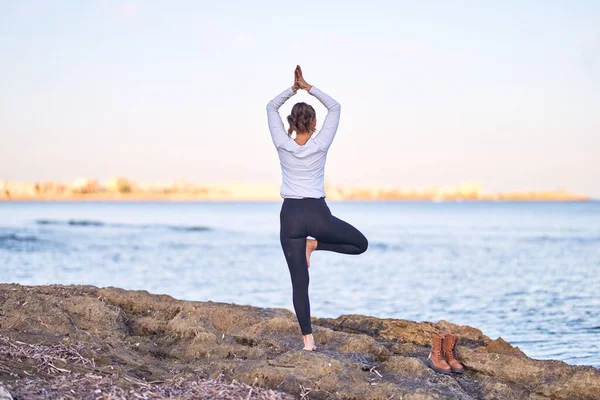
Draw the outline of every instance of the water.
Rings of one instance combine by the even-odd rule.
[[[443,319],[476,327],[492,338],[501,336],[536,359],[560,359],[573,364],[600,365],[600,203],[331,203],[332,212],[360,228],[371,241],[368,252],[358,257],[321,252],[313,253],[310,288],[313,316],[332,317],[347,313],[431,321]],[[147,290],[189,300],[208,300],[292,309],[289,275],[278,239],[278,215],[281,203],[206,203],[18,202],[0,204],[0,281],[27,284],[87,284]]]

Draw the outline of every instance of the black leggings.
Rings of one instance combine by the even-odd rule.
[[[305,198],[307,199],[284,199],[280,215],[280,239],[283,251],[289,268],[293,289],[293,304],[303,336],[312,333],[308,290],[309,282],[309,274],[306,259],[306,244],[307,236],[314,237],[318,242],[317,250],[323,250],[346,254],[361,254],[367,250],[368,242],[365,236],[358,230],[351,225],[333,216],[330,211],[324,199]]]

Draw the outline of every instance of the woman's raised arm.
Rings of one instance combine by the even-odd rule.
[[[327,108],[328,112],[326,116],[322,127],[318,134],[314,140],[323,150],[327,150],[331,145],[336,134],[339,123],[341,111],[341,105],[331,97],[314,86],[312,86],[308,92],[315,97]]]
[[[317,88],[307,83],[303,76],[303,73],[301,68],[298,64],[295,70],[295,83],[299,88],[309,91],[307,92],[315,97],[326,107],[328,111],[322,127],[318,134],[314,140],[322,149],[326,151],[332,143],[338,128],[341,110],[340,104],[335,100]]]
[[[278,111],[281,106],[291,97],[297,93],[293,86],[282,92],[268,103],[266,108],[267,110],[268,124],[274,145],[279,148],[289,137],[285,129],[280,115]]]

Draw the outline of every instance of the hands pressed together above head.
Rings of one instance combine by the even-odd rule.
[[[309,85],[305,80],[302,73],[301,66],[297,65],[294,71],[294,83],[292,87],[292,89],[295,93],[298,89],[303,89],[309,91],[312,87],[312,85]]]

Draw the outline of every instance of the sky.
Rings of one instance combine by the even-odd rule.
[[[338,133],[327,158],[326,177],[329,183],[348,185],[381,185],[414,188],[480,182],[487,192],[563,189],[600,198],[600,1],[310,1],[62,1],[0,0],[0,179],[71,181],[78,177],[108,178],[119,175],[146,182],[181,179],[197,182],[232,182],[279,183],[280,175],[278,160],[269,135],[265,109],[267,102],[293,83],[293,69],[300,63],[306,80],[338,100],[343,107]],[[315,106],[320,127],[327,110],[314,98],[303,91],[279,109],[284,120],[294,103],[303,100]]]

